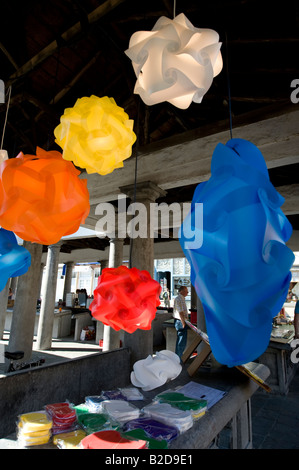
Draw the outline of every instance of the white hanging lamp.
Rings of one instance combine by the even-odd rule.
[[[0,149],[0,165],[6,160],[8,160],[8,155],[7,151],[8,150]]]
[[[7,150],[3,149],[3,145],[5,133],[6,125],[7,121],[7,117],[10,104],[11,92],[12,87],[10,85],[9,89],[8,102],[6,110],[4,125],[2,134],[0,150],[0,165],[9,158]],[[4,83],[3,85],[3,102],[4,100]]]
[[[137,78],[134,93],[140,95],[145,104],[152,105],[167,101],[180,109],[187,109],[192,102],[199,103],[212,84],[213,78],[221,72],[223,64],[220,50],[221,46],[218,33],[210,29],[202,29],[194,27],[184,14],[180,14],[172,20],[165,17],[159,18],[151,31],[140,31],[133,34],[130,39],[129,46],[125,53],[131,60]]]

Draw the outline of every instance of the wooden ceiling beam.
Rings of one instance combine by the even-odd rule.
[[[297,43],[299,42],[299,38],[297,37],[283,37],[285,38],[279,37],[281,38],[265,38],[243,39],[229,39],[228,42],[229,45],[235,45],[240,46],[254,44],[271,44],[275,43],[277,44],[288,43],[286,44],[293,43]]]
[[[9,61],[13,66],[17,71],[19,67],[16,62],[8,51],[2,43],[0,43],[0,48],[5,55]]]
[[[97,53],[93,57],[80,71],[69,83],[58,92],[51,102],[54,105],[64,97],[80,79],[88,70],[91,67],[95,64],[101,54],[101,50]],[[37,122],[40,118],[46,111],[46,108],[42,108],[39,114],[35,117],[35,121]],[[47,105],[48,108],[51,105]]]
[[[22,77],[33,70],[41,63],[53,54],[58,48],[58,43],[55,39],[47,46],[22,66],[16,70],[15,74],[12,74],[8,81],[8,86],[13,82],[19,78]],[[95,23],[118,6],[126,0],[107,0],[88,15],[88,20],[89,24]],[[66,43],[73,39],[77,34],[81,32],[82,28],[81,22],[78,22],[70,28],[61,35],[61,39]]]

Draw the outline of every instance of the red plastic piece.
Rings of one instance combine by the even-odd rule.
[[[147,442],[143,440],[130,440],[121,436],[120,432],[113,430],[106,431],[102,431],[96,432],[85,437],[81,442],[81,446],[85,449],[119,449],[117,450],[128,449],[132,450],[135,449],[145,449],[147,445]]]
[[[67,429],[76,422],[76,414],[75,410],[71,409],[67,401],[62,403],[57,403],[48,405],[47,404],[45,408],[47,413],[51,418],[53,424],[53,428]]]

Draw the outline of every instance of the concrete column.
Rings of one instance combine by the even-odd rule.
[[[74,263],[73,261],[70,261],[66,263],[66,270],[64,286],[63,299],[63,301],[66,301],[66,295],[71,292],[72,276],[72,274]]]
[[[52,342],[52,335],[54,319],[55,298],[57,282],[59,255],[61,246],[61,242],[57,243],[58,244],[48,246],[48,251],[46,267],[45,278],[42,289],[42,299],[38,329],[37,336],[37,341],[36,345],[37,349],[46,350],[51,348]]]
[[[101,321],[97,321],[96,324],[96,343],[99,344],[100,340],[103,340],[104,332],[104,325]],[[108,260],[101,260],[97,261],[101,264],[101,273],[104,268],[108,267]],[[93,287],[96,288],[96,287],[97,286]]]
[[[117,267],[122,265],[123,261],[123,249],[124,239],[122,239],[115,237],[116,238],[112,238],[108,241],[110,242],[109,254],[108,267],[112,268]]]
[[[100,260],[99,262],[100,262],[101,268],[101,272],[102,274],[103,269],[107,268],[109,265],[109,260]]]
[[[40,300],[41,296],[41,292],[43,277],[43,275],[45,263],[41,263],[40,268],[40,276],[39,291],[38,290],[39,294],[38,297]]]
[[[5,322],[7,309],[8,297],[8,292],[10,283],[10,279],[9,278],[4,288],[0,293],[0,339],[1,337],[2,339],[5,326]]]
[[[109,263],[109,260],[102,260],[100,261],[101,267],[101,271],[107,267],[108,267]]]
[[[14,278],[10,278],[10,286],[14,295],[16,295],[18,281],[18,277],[12,277]]]
[[[147,236],[143,238],[139,237],[131,239],[131,267],[135,267],[141,270],[147,270],[153,278],[154,274],[154,239],[151,235],[150,212],[150,205],[156,201],[160,197],[166,195],[166,192],[150,181],[133,185],[120,188],[123,193],[125,194],[134,202],[135,189],[136,191],[136,203],[142,203],[146,211],[147,217]],[[153,353],[153,329],[149,330],[138,330],[131,334],[124,332],[124,345],[131,348],[131,361],[133,365],[137,361],[145,358]]]
[[[18,278],[18,282],[17,293],[14,305],[8,350],[12,352],[18,350],[24,351],[24,360],[31,360],[36,314],[37,299],[39,294],[38,290],[40,282],[40,269],[42,253],[42,245],[25,241],[23,245],[31,254],[31,264],[27,272]]]
[[[123,249],[124,239],[116,238],[110,238],[109,256],[108,267],[111,268],[117,267],[121,265],[123,261]],[[119,348],[120,344],[120,336],[119,331],[116,331],[108,325],[104,325],[103,346],[103,351],[107,351]]]

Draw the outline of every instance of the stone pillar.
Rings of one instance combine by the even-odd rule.
[[[8,297],[8,292],[10,283],[10,279],[9,278],[4,288],[0,293],[0,338],[3,338],[3,334],[5,326],[5,322],[7,309]]]
[[[14,305],[8,350],[12,352],[18,350],[24,351],[24,360],[31,360],[36,314],[37,299],[39,294],[38,290],[40,282],[40,269],[42,253],[42,245],[25,241],[23,245],[31,254],[31,264],[27,272],[18,278],[18,282],[17,293]]]
[[[97,320],[96,325],[96,343],[99,344],[100,340],[103,340],[104,332],[104,325],[101,321]],[[97,261],[101,264],[101,273],[104,268],[108,267],[108,260],[101,260]]]
[[[38,349],[45,350],[50,349],[52,344],[52,335],[54,319],[55,298],[57,282],[59,255],[61,246],[61,242],[57,243],[58,244],[48,246],[48,251],[46,267],[45,278],[42,289],[42,301],[41,305],[39,323],[38,327],[36,348]]]
[[[40,300],[41,296],[41,292],[43,277],[43,273],[45,264],[43,263],[41,263],[40,270],[40,276],[39,291],[38,290],[39,294],[38,297]]]
[[[14,278],[10,278],[10,286],[14,295],[16,295],[18,281],[18,277],[12,277]]]
[[[110,242],[109,254],[108,267],[111,268],[117,267],[122,265],[123,261],[123,249],[124,239],[122,239],[115,237],[116,238],[112,238],[108,241]]]
[[[99,261],[101,265],[101,272],[102,274],[102,270],[106,268],[106,266],[107,268],[109,264],[109,260],[102,260],[100,261]]]
[[[108,263],[108,267],[111,268],[117,267],[122,265],[123,259],[123,246],[124,240],[116,237],[110,239],[109,259]],[[120,332],[115,330],[108,325],[104,325],[103,344],[103,351],[107,351],[119,348],[120,344]]]
[[[72,274],[74,263],[73,261],[70,261],[66,263],[66,270],[64,286],[63,299],[63,301],[66,301],[66,295],[71,292],[72,276]]]
[[[144,207],[147,216],[146,227],[147,232],[145,237],[131,238],[131,267],[135,267],[141,270],[147,270],[153,278],[154,274],[154,239],[151,235],[151,231],[150,216],[151,212],[150,207],[159,197],[166,195],[166,192],[151,182],[137,183],[136,185],[130,185],[119,189],[125,194],[134,202],[135,188],[136,190],[136,203],[141,203]],[[131,334],[124,332],[124,345],[131,348],[131,361],[133,365],[137,361],[145,358],[153,353],[153,329],[149,330],[138,330]]]

